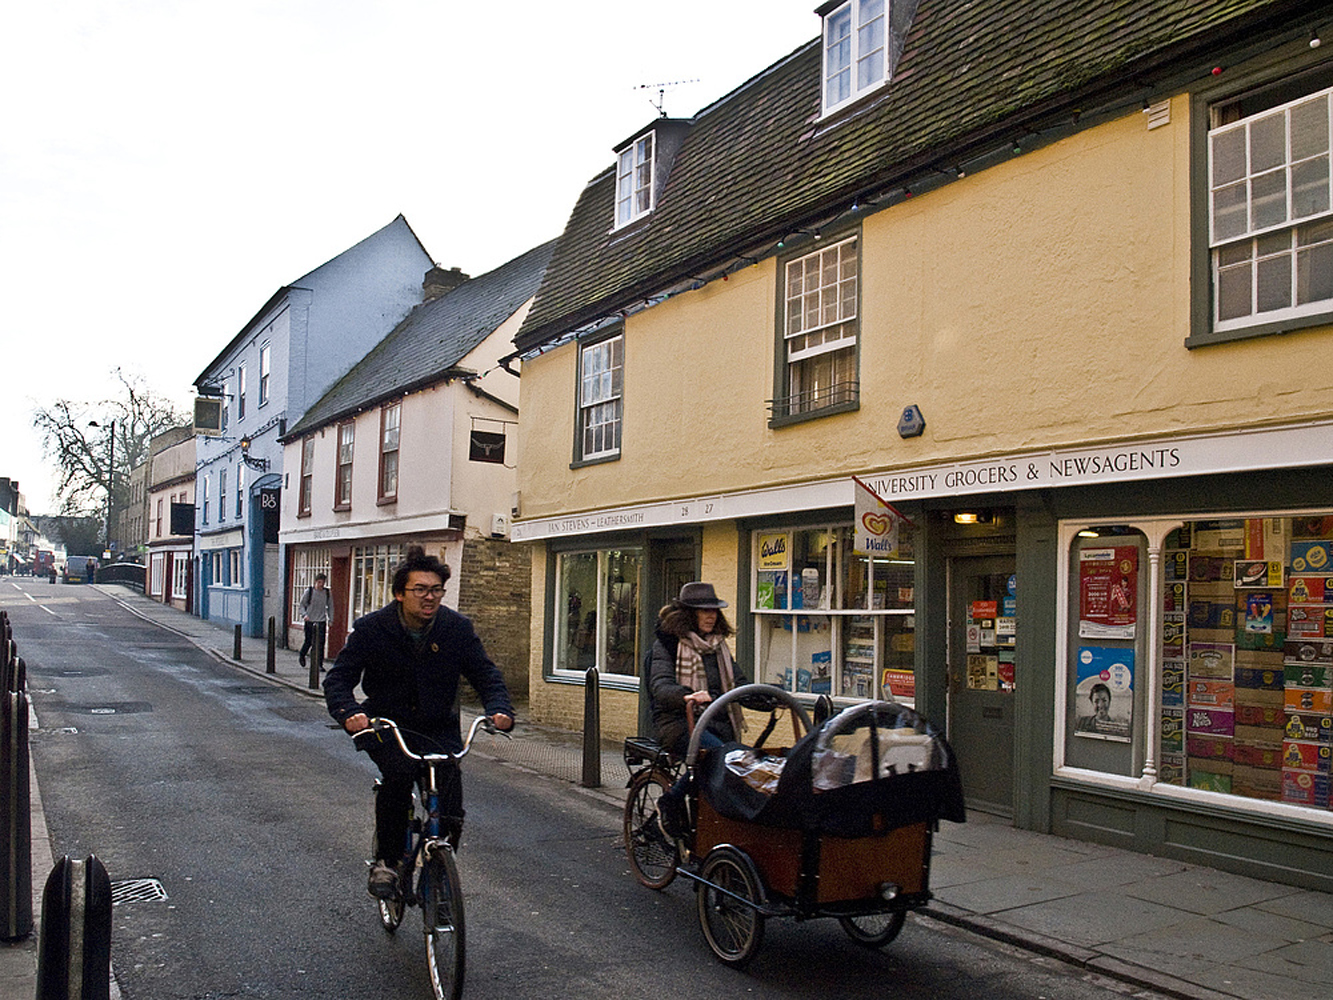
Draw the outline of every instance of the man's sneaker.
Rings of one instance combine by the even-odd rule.
[[[393,900],[399,897],[399,875],[395,868],[381,861],[377,861],[371,867],[368,878],[368,892],[371,897],[383,900]]]

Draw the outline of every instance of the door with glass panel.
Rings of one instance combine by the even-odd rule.
[[[959,761],[968,807],[1005,816],[1013,812],[1014,705],[1018,678],[1015,671],[1016,595],[1015,557],[1009,556],[951,558],[949,565],[949,738]]]

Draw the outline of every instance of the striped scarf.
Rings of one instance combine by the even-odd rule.
[[[731,656],[723,636],[715,634],[705,638],[692,631],[678,641],[676,663],[676,681],[692,691],[708,691],[708,680],[702,654],[716,653],[723,694],[735,687]],[[744,720],[739,704],[733,703],[727,707],[734,735],[738,741],[744,729]]]

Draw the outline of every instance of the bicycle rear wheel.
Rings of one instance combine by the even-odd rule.
[[[636,774],[631,781],[624,810],[623,837],[628,859],[636,878],[642,885],[655,890],[664,889],[675,877],[679,856],[676,844],[665,836],[658,823],[659,798],[671,786],[668,777],[658,770],[643,770]]]
[[[421,872],[421,895],[424,923],[427,964],[435,1000],[459,1000],[463,990],[465,958],[465,934],[463,898],[460,880],[452,852],[442,840],[427,845]]]

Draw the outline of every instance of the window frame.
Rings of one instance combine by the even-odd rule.
[[[776,684],[799,696],[814,697],[825,693],[844,706],[880,696],[886,681],[897,685],[892,697],[909,706],[915,705],[915,652],[895,647],[894,640],[909,633],[915,637],[917,560],[911,522],[902,523],[902,551],[891,556],[854,553],[854,521],[837,519],[797,523],[784,522],[751,529],[749,541],[750,625],[756,683]],[[801,664],[810,665],[813,646],[828,654],[828,690],[817,690],[813,668],[802,678]],[[824,538],[824,547],[816,562],[797,567],[801,535],[809,539]],[[798,571],[816,567],[820,599],[808,605]],[[775,663],[772,633],[780,631],[789,635],[787,664]],[[859,605],[848,590],[853,582],[864,588]],[[810,639],[826,629],[828,637],[826,645]],[[762,672],[775,666],[786,673],[780,678]],[[857,676],[868,678],[862,692],[855,690]]]
[[[657,142],[655,130],[651,130],[636,137],[625,147],[617,151],[613,205],[613,230],[624,228],[648,216],[655,209],[656,161]]]
[[[623,544],[604,543],[600,545],[565,548],[552,552],[551,569],[552,640],[548,677],[580,684],[586,681],[587,665],[560,665],[569,629],[568,611],[562,598],[567,561],[591,556],[595,559],[596,591],[593,609],[582,606],[578,609],[579,631],[583,629],[591,615],[594,632],[590,637],[593,649],[593,666],[597,667],[601,686],[638,690],[645,652],[643,622],[647,612],[643,604],[648,558],[648,547],[636,541],[627,541]],[[637,559],[637,575],[634,581],[619,581],[633,588],[633,622],[620,627],[621,635],[629,637],[633,647],[626,659],[620,651],[621,663],[630,665],[631,671],[615,670],[611,658],[609,624],[616,617],[605,610],[611,606],[611,587],[618,585],[609,579],[613,554]]]
[[[1056,596],[1056,664],[1051,774],[1071,787],[1092,787],[1144,794],[1155,800],[1225,808],[1232,812],[1319,824],[1333,831],[1333,810],[1230,791],[1214,790],[1173,781],[1163,741],[1167,706],[1164,694],[1168,664],[1181,654],[1168,654],[1171,633],[1167,602],[1172,585],[1183,582],[1170,571],[1171,554],[1186,550],[1167,548],[1167,541],[1178,528],[1204,523],[1333,516],[1327,508],[1240,510],[1223,514],[1193,511],[1114,518],[1061,518],[1057,525],[1058,562]],[[1072,663],[1075,651],[1083,645],[1109,642],[1127,642],[1135,654],[1132,671],[1133,703],[1128,739],[1121,737],[1103,746],[1095,738],[1079,740],[1083,733],[1071,721],[1083,707],[1072,693],[1076,679]],[[1110,639],[1083,638],[1080,628],[1080,546],[1134,545],[1138,552],[1135,630],[1130,636]],[[1218,601],[1214,596],[1191,597],[1194,573],[1191,564],[1184,586],[1185,611],[1175,610],[1183,630],[1183,655],[1188,658],[1190,643],[1230,645],[1219,638],[1190,639],[1190,631],[1196,627],[1190,600]],[[1188,669],[1182,678],[1181,711],[1187,717],[1189,713]],[[1289,587],[1292,574],[1284,556],[1283,590]],[[1177,755],[1188,760],[1189,723],[1182,723],[1187,750]],[[1252,668],[1256,673],[1272,670],[1281,678],[1286,667]],[[1096,542],[1082,536],[1088,530],[1103,533]],[[1205,547],[1205,553],[1230,550],[1230,546]],[[1260,555],[1236,560],[1245,563],[1260,561]],[[1128,752],[1128,765],[1119,758]],[[1231,549],[1238,557],[1245,549]]]
[[[774,358],[774,385],[770,408],[769,428],[775,428],[859,409],[861,341],[863,324],[862,289],[863,244],[861,230],[857,229],[830,238],[820,239],[779,259],[777,273],[776,340]],[[854,274],[849,277],[839,274],[832,286],[841,311],[842,285],[854,280],[854,314],[840,315],[835,320],[817,322],[792,333],[788,317],[792,301],[792,267],[837,250],[849,244],[855,244]],[[845,351],[851,351],[852,380],[841,379],[827,390],[830,401],[823,405],[808,405],[794,410],[792,401],[813,391],[791,392],[793,365],[828,355],[831,359]],[[851,336],[841,336],[836,340],[800,350],[797,357],[792,357],[789,346],[795,338],[828,331],[836,327],[850,327],[853,331]],[[814,293],[823,296],[826,286],[822,281]],[[803,289],[798,295],[802,301],[812,293]]]
[[[260,346],[259,355],[259,394],[258,405],[262,407],[268,403],[270,394],[271,358],[271,344],[265,343]]]
[[[218,518],[219,524],[227,519],[227,486],[228,470],[224,467],[218,470],[218,481],[219,485],[218,498]]]
[[[313,492],[313,479],[315,451],[315,440],[313,436],[307,436],[302,439],[301,463],[299,473],[297,501],[298,505],[297,517],[308,517],[312,515]]]
[[[244,471],[245,467],[244,462],[238,464],[236,471],[236,481],[235,518],[241,521],[244,517]]]
[[[1290,332],[1333,323],[1333,299],[1323,299],[1309,308],[1294,307],[1280,314],[1275,312],[1219,323],[1213,319],[1217,312],[1216,251],[1212,242],[1212,174],[1211,135],[1215,131],[1253,121],[1328,90],[1333,80],[1333,56],[1320,49],[1306,49],[1293,58],[1270,58],[1257,60],[1246,66],[1229,69],[1224,82],[1204,86],[1191,94],[1190,124],[1191,256],[1191,323],[1185,346],[1192,348]],[[1232,122],[1213,126],[1214,111],[1249,97],[1285,87],[1301,91],[1300,97],[1276,100]],[[1277,232],[1294,232],[1315,220],[1306,219],[1279,227]],[[1325,220],[1333,218],[1331,213],[1319,216]],[[1243,237],[1226,244],[1234,247]]]
[[[349,419],[337,423],[335,433],[335,468],[333,506],[333,510],[349,510],[352,505],[352,491],[355,436],[355,419]],[[346,445],[347,454],[344,461],[344,432],[349,436]]]
[[[892,76],[891,30],[891,0],[845,0],[822,13],[820,89],[822,116],[829,116],[886,87]],[[879,75],[863,83],[860,79],[862,66],[878,53],[882,63]],[[881,22],[877,45],[861,52],[864,42],[862,36],[866,26],[875,21]],[[833,100],[830,90],[832,76],[847,75],[847,93]],[[830,74],[830,58],[834,45],[845,46],[846,62],[840,64],[835,74]],[[879,14],[862,23],[862,8],[877,3],[881,6]],[[832,33],[846,16],[847,34],[833,38]]]
[[[209,522],[210,492],[210,476],[206,473],[202,478],[202,509],[201,524],[206,526]]]
[[[246,413],[246,368],[244,364],[238,364],[237,369],[237,421],[244,420]]]
[[[623,450],[624,410],[625,336],[623,326],[606,334],[578,342],[578,357],[576,367],[574,460],[570,468],[618,460]],[[610,388],[606,395],[585,403],[585,391],[591,379],[610,380]],[[614,445],[590,452],[588,445],[590,431],[599,437],[608,433],[614,436]],[[606,367],[590,373],[587,366],[590,354],[604,351],[609,352],[609,361]],[[614,418],[593,424],[589,423],[601,409],[612,405],[615,410]]]
[[[383,504],[396,502],[400,485],[401,459],[401,399],[381,405],[378,445],[377,502]],[[391,489],[389,481],[390,474],[392,478]]]

